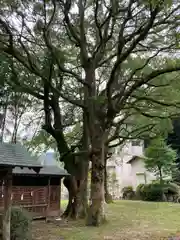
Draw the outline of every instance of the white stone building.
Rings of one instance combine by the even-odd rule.
[[[115,191],[109,186],[110,187],[110,191],[113,195],[114,197],[118,197],[122,195],[122,188],[126,186],[132,186],[134,190],[135,190],[137,186],[141,183],[150,183],[151,181],[156,179],[156,176],[152,173],[146,170],[143,159],[144,155],[144,146],[143,141],[135,140],[127,142],[123,147],[116,147],[113,152],[112,156],[108,161],[107,167],[108,169],[108,175],[112,175],[112,171],[116,178],[116,187],[114,186]]]

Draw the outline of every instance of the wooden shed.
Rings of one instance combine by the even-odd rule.
[[[24,147],[19,144],[1,143],[0,144],[0,180],[3,184],[1,187],[2,192],[1,193],[1,197],[2,199],[1,204],[1,208],[3,212],[3,240],[10,240],[10,212],[12,200],[11,198],[12,194],[12,172],[15,167],[28,168],[38,173],[41,167],[42,167],[28,152]]]
[[[61,209],[60,203],[61,199],[61,179],[65,176],[69,175],[64,169],[57,166],[43,166],[39,163],[38,163],[37,159],[33,158],[23,146],[19,144],[0,143],[0,166],[3,162],[3,164],[8,163],[12,165],[12,183],[10,196],[12,205],[19,206],[26,208],[30,212],[31,212],[34,218],[52,216],[59,216]],[[3,209],[4,205],[5,189],[6,189],[4,177],[0,177],[0,208]],[[34,171],[34,167],[38,167],[38,172]]]
[[[49,217],[54,216],[59,216],[61,212],[61,204],[60,206],[61,198],[61,179],[68,174],[64,169],[57,166],[44,166],[38,174],[30,169],[17,167],[13,169],[12,193],[11,195],[12,205],[20,206],[27,209],[30,213],[31,212],[34,218]],[[3,182],[1,182],[0,199],[0,207],[3,203],[3,191],[4,189]]]

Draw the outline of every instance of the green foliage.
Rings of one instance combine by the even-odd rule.
[[[174,165],[174,163],[176,159],[176,151],[171,148],[171,147],[167,145],[163,138],[160,138],[159,136],[159,138],[152,140],[148,148],[146,149],[145,154],[146,155],[145,162],[145,166],[149,171],[153,172],[158,176],[161,178],[163,173],[166,174],[170,174]]]
[[[167,184],[166,184],[164,188],[164,193],[166,194],[175,195],[179,195],[180,191],[180,187],[175,183],[171,182]]]
[[[140,184],[137,188],[136,190],[136,194],[141,200],[146,201],[161,201],[163,198],[163,186],[161,184],[157,183],[153,183],[149,184],[143,184],[145,185]]]
[[[135,193],[132,186],[127,186],[123,188],[122,191],[123,195],[123,199],[129,199],[129,200],[134,198],[135,194]]]
[[[162,1],[154,0],[144,0],[144,3],[148,5],[146,6],[153,5],[151,6],[155,7],[160,4],[162,5],[162,7],[166,8],[171,6],[172,4],[172,0],[166,0]]]
[[[55,140],[52,138],[53,137],[46,132],[47,131],[42,130],[38,131],[32,139],[24,141],[24,145],[26,145],[33,153],[37,153],[38,156],[38,153],[42,153],[42,151],[46,151],[52,148],[52,149],[56,149],[56,145]]]
[[[166,196],[168,200],[169,196],[178,196],[179,194],[180,189],[178,185],[174,183],[170,182],[171,183],[166,183],[162,184],[157,182],[153,182],[150,184],[139,184],[136,189],[136,194],[137,198],[142,200],[145,201],[162,201],[165,195]]]
[[[30,240],[31,238],[31,224],[32,220],[29,215],[28,212],[23,209],[19,207],[12,207],[11,212],[11,240]]]
[[[80,123],[76,123],[71,129],[71,131],[68,131],[65,135],[66,141],[67,141],[69,145],[73,145],[74,143],[74,145],[81,139],[82,135],[82,127]]]
[[[122,191],[123,193],[128,192],[126,193],[131,192],[133,191],[133,187],[131,186],[127,186],[123,188]]]
[[[24,141],[24,145],[26,145],[31,151],[37,155],[47,151],[47,150],[52,149],[56,152],[58,152],[57,148],[57,144],[54,138],[48,133],[45,130],[41,129],[35,133],[32,139]],[[73,121],[72,124],[71,129],[68,129],[68,131],[66,131],[64,135],[67,142],[69,146],[74,145],[79,141],[82,135],[82,128],[79,123],[73,125]],[[57,159],[59,159],[59,155],[57,155]]]
[[[173,182],[174,182],[179,185],[180,185],[180,170],[178,168],[174,168],[172,171],[172,178]]]
[[[143,191],[144,186],[146,185],[144,184],[139,184],[136,189],[136,196],[139,200],[140,199],[143,197],[141,195]]]

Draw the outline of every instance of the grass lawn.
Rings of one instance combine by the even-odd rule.
[[[41,238],[34,238],[36,239],[40,239],[47,240],[45,239],[58,240],[123,240],[127,240],[131,239],[142,240],[146,239],[157,240],[162,240],[168,239],[169,236],[177,236],[179,230],[179,237],[180,235],[180,204],[168,203],[154,203],[135,201],[117,201],[112,204],[106,206],[108,223],[98,228],[96,227],[88,227],[84,226],[84,222],[68,222],[67,226],[57,226],[50,224],[40,223],[42,224],[37,231],[42,231],[45,235]],[[39,223],[35,222],[35,226],[36,228]]]

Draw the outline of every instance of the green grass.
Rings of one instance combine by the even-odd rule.
[[[108,223],[100,227],[86,227],[82,221],[74,222],[69,222],[67,227],[51,227],[52,235],[62,237],[63,240],[104,240],[126,240],[130,239],[143,240],[145,239],[158,240],[168,239],[168,236],[177,235],[180,230],[180,204],[168,203],[154,203],[135,201],[118,201],[114,203],[106,206]],[[66,204],[64,201],[64,205]]]

